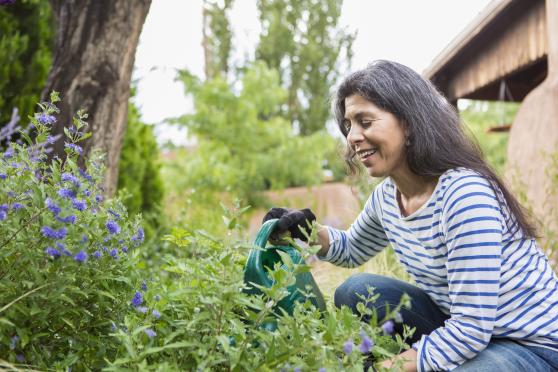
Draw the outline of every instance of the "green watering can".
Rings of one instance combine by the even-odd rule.
[[[276,263],[283,263],[278,251],[286,252],[295,264],[302,263],[303,259],[299,252],[293,246],[266,246],[270,235],[273,231],[278,220],[274,219],[267,221],[263,224],[258,232],[254,243],[257,248],[251,250],[244,270],[244,281],[248,287],[245,292],[251,294],[261,294],[261,291],[255,287],[250,283],[254,283],[267,288],[271,287],[273,283],[272,279],[267,272],[274,268]],[[276,311],[279,308],[285,310],[288,314],[292,315],[296,302],[304,302],[309,299],[316,308],[322,311],[326,310],[325,302],[322,294],[311,273],[308,272],[297,274],[295,284],[287,288],[289,294],[276,304]],[[280,267],[285,270],[291,270],[284,264]],[[305,293],[310,293],[314,296],[306,296]]]

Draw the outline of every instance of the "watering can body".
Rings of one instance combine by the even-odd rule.
[[[291,246],[268,246],[267,243],[270,235],[275,227],[277,220],[273,219],[265,222],[259,230],[254,243],[256,247],[250,251],[244,271],[244,281],[248,287],[244,291],[250,294],[261,294],[261,291],[252,284],[256,284],[268,288],[274,284],[272,279],[268,273],[268,271],[273,269],[277,263],[280,263],[281,269],[287,270],[291,270],[288,266],[283,263],[281,256],[278,251],[286,252],[294,264],[300,264],[304,260],[298,250]],[[311,273],[309,272],[296,274],[296,283],[287,288],[289,294],[276,304],[276,311],[279,308],[291,315],[297,302],[304,302],[308,299],[318,309],[322,311],[326,310],[325,302],[322,294]]]

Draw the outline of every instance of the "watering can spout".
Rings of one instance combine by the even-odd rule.
[[[296,248],[289,245],[281,246],[268,246],[268,240],[276,225],[278,219],[274,219],[265,222],[258,232],[254,243],[256,247],[250,251],[244,271],[244,281],[246,285],[245,291],[250,294],[261,294],[261,291],[253,284],[268,288],[274,284],[272,279],[269,274],[269,270],[273,269],[278,262],[283,270],[291,270],[288,266],[284,264],[279,251],[286,253],[295,265],[303,262],[303,258]],[[287,313],[291,315],[297,302],[304,302],[308,300],[318,309],[322,312],[326,310],[325,302],[322,294],[310,271],[296,274],[296,283],[288,288],[288,295],[278,302],[276,308],[282,309]]]

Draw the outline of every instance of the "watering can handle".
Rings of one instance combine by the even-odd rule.
[[[271,234],[275,228],[275,227],[277,223],[278,219],[272,219],[263,223],[259,230],[255,239],[255,245],[263,249],[264,249]]]

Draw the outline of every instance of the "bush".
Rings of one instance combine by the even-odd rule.
[[[133,215],[141,213],[146,237],[149,240],[157,237],[157,231],[165,225],[161,204],[164,196],[164,186],[160,174],[159,151],[152,126],[146,124],[141,121],[137,107],[130,101],[128,113],[127,129],[124,137],[119,167],[118,189],[122,191],[123,196],[123,202],[129,213]]]
[[[270,288],[264,288],[262,296],[252,296],[243,292],[243,269],[250,246],[245,243],[219,238],[203,232],[176,228],[168,238],[186,257],[167,256],[163,270],[165,279],[148,290],[145,296],[149,309],[145,314],[137,313],[126,317],[126,329],[137,329],[132,333],[122,330],[117,333],[125,348],[109,369],[137,366],[143,370],[216,370],[229,371],[260,370],[265,371],[298,368],[302,370],[315,370],[319,369],[361,371],[364,359],[368,356],[360,351],[359,347],[367,348],[366,342],[372,341],[375,346],[370,348],[377,359],[382,359],[398,353],[407,347],[400,337],[393,339],[384,330],[388,330],[400,307],[391,310],[386,319],[378,319],[363,306],[359,307],[362,314],[371,316],[370,324],[364,322],[346,307],[339,309],[331,307],[323,315],[308,302],[297,304],[292,316],[275,312],[275,305],[287,294],[286,288],[294,284],[296,273],[308,271],[309,267],[304,264],[296,265],[291,262],[268,272],[275,284]],[[238,213],[232,211],[227,218],[229,228],[235,227]],[[273,332],[266,325],[277,321],[278,328]],[[299,249],[307,257],[314,251]],[[368,301],[374,301],[375,296],[371,295]],[[231,231],[228,235],[236,235]]]
[[[286,92],[280,87],[278,71],[268,69],[263,63],[256,63],[244,73],[240,84],[231,85],[219,77],[203,82],[183,70],[180,76],[186,87],[187,92],[194,96],[195,114],[184,116],[176,121],[188,127],[189,133],[194,135],[198,141],[199,146],[184,162],[182,169],[186,183],[191,188],[221,192],[226,191],[248,202],[257,191],[295,186],[312,185],[320,183],[323,177],[322,166],[325,155],[334,140],[323,131],[306,137],[301,137],[294,134],[288,121],[279,115],[281,106],[286,104]]]
[[[56,159],[47,164],[45,146],[50,142],[49,130],[55,119],[57,95],[53,94],[50,103],[41,104],[43,111],[31,118],[34,128],[35,142],[22,132],[25,144],[11,143],[0,159],[0,342],[0,366],[62,370],[70,367],[80,370],[240,370],[290,368],[342,370],[360,370],[369,350],[378,359],[391,356],[409,347],[399,335],[394,340],[389,334],[401,306],[408,304],[408,297],[384,319],[379,319],[362,304],[359,309],[363,316],[371,316],[367,324],[347,308],[339,309],[331,307],[324,314],[315,309],[309,301],[297,304],[292,317],[280,312],[275,305],[285,296],[297,273],[308,271],[309,266],[286,261],[268,271],[275,284],[270,288],[262,288],[262,296],[244,294],[243,268],[250,245],[231,238],[242,233],[237,230],[240,214],[246,209],[236,205],[233,211],[227,210],[223,219],[228,230],[222,239],[201,231],[177,229],[165,239],[177,248],[168,252],[161,267],[146,267],[137,248],[144,239],[139,218],[129,219],[126,209],[118,199],[102,201],[102,157],[96,153],[86,161],[86,168],[80,170],[77,163],[81,153],[79,142],[89,136],[84,132],[86,115],[79,112],[72,127],[66,129],[66,160]],[[317,250],[297,248],[306,259]],[[276,331],[265,327],[276,321]],[[372,292],[366,301],[375,301]]]
[[[12,107],[16,107],[19,111],[25,117],[33,112],[35,104],[39,99],[51,65],[51,47],[54,37],[54,24],[49,2],[40,0],[19,0],[13,4],[0,7],[0,93],[0,127],[9,120]]]
[[[116,353],[118,341],[109,335],[131,307],[130,302],[137,286],[135,273],[136,247],[144,240],[139,218],[129,219],[125,209],[118,199],[103,201],[101,188],[103,171],[101,155],[95,154],[89,159],[85,171],[77,166],[82,150],[78,143],[90,135],[84,132],[86,114],[79,112],[74,121],[74,126],[67,129],[66,159],[55,159],[48,164],[44,147],[51,141],[50,127],[55,121],[57,94],[52,94],[50,103],[41,104],[42,111],[30,119],[35,129],[35,142],[22,132],[25,144],[11,143],[0,160],[0,355],[10,362],[30,366],[61,369],[71,367],[99,369]]]

